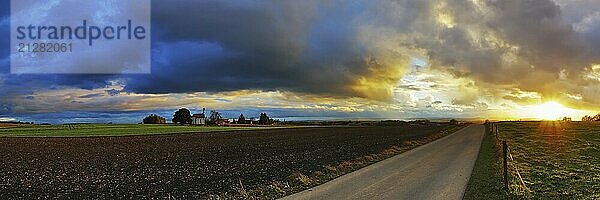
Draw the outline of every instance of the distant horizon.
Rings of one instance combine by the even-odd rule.
[[[278,120],[282,122],[324,122],[347,121],[361,121],[365,122],[372,121],[407,121],[428,120],[434,122],[446,122],[453,119],[466,122],[481,121],[489,120],[493,122],[512,121],[557,121],[562,120],[559,118],[555,119],[523,118],[505,119],[483,118],[474,117],[460,118],[435,117],[429,118],[422,117],[410,118],[379,118],[375,117],[371,118],[343,117],[329,117],[307,116],[270,117],[275,120]],[[110,123],[113,124],[137,124],[141,123],[143,118],[140,118],[138,122],[112,121],[105,119],[95,120],[71,121],[67,122],[67,120],[57,123],[53,123],[45,121],[35,121],[19,120],[15,118],[0,118],[0,123],[6,123],[17,122],[28,123],[32,122],[35,124],[51,124],[55,125],[66,124],[106,124]],[[173,124],[171,121],[172,116],[166,116],[158,115],[167,118],[167,124]],[[258,119],[259,116],[246,116],[247,119]],[[222,117],[225,119],[233,120],[239,117]],[[575,122],[581,121],[581,119],[571,119]]]

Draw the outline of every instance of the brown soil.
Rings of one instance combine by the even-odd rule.
[[[183,198],[205,198],[215,195],[223,196],[226,192],[231,193],[242,188],[249,190],[265,187],[288,179],[295,174],[311,174],[322,171],[327,166],[335,166],[346,161],[382,152],[393,146],[409,145],[410,141],[416,141],[432,137],[449,127],[447,125],[431,124],[429,125],[410,125],[399,127],[331,127],[207,133],[152,136],[77,138],[0,138],[0,193],[2,197],[11,199],[20,197],[35,198],[149,198],[153,197],[164,198],[172,197]]]

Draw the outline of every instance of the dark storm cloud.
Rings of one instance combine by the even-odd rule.
[[[502,38],[520,47],[522,56],[527,58],[533,65],[541,67],[548,70],[557,72],[569,65],[569,70],[579,71],[586,60],[584,60],[586,53],[580,37],[575,32],[571,24],[564,23],[561,14],[560,8],[553,2],[549,0],[531,0],[525,1],[507,0],[505,1],[495,1],[489,4],[495,9],[499,15],[490,22],[490,27],[500,34]]]
[[[59,75],[37,76],[33,75],[9,76],[2,80],[12,85],[26,84],[42,86],[69,86],[86,89],[102,87],[110,80],[126,80],[126,91],[138,93],[180,93],[205,91],[210,92],[233,91],[242,89],[271,90],[283,90],[339,96],[363,96],[351,87],[358,78],[373,76],[372,68],[388,68],[393,66],[384,64],[372,65],[378,63],[377,52],[368,50],[366,44],[357,43],[358,26],[355,19],[370,8],[371,1],[344,2],[340,1],[225,1],[210,0],[201,1],[179,0],[175,1],[152,1],[153,60],[152,75]]]
[[[130,77],[127,82],[126,90],[141,93],[159,93],[207,91],[212,92],[245,89],[273,90],[278,89],[315,93],[324,93],[348,95],[353,91],[345,89],[354,81],[354,77],[367,74],[364,59],[370,52],[364,52],[362,46],[354,42],[355,34],[352,16],[358,15],[369,3],[329,3],[321,1],[195,1],[177,0],[179,1],[153,1],[153,25],[155,38],[153,71],[152,75],[146,76]]]
[[[491,0],[482,2],[486,11],[472,12],[478,10],[476,4],[458,0],[448,0],[442,8],[453,16],[454,26],[440,29],[435,26],[435,16],[444,11],[436,11],[435,7],[440,5],[432,1],[423,2],[422,12],[433,12],[429,16],[434,16],[428,24],[427,30],[435,34],[431,37],[421,37],[416,40],[416,46],[427,51],[431,59],[443,65],[448,66],[466,67],[469,71],[468,76],[490,82],[503,83],[509,83],[514,82],[518,79],[525,79],[531,70],[531,65],[539,71],[557,74],[564,69],[575,72],[581,71],[589,62],[589,57],[580,36],[573,29],[571,25],[563,22],[560,8],[553,2],[549,0]],[[509,61],[504,59],[512,55],[515,60]],[[428,19],[424,17],[414,21],[427,21]]]
[[[592,26],[583,34],[575,32],[573,25],[565,22],[560,7],[552,0],[491,0],[481,2],[486,11],[473,12],[479,9],[475,3],[461,0],[433,1],[381,1],[366,3],[330,1],[290,1],[280,2],[258,1],[239,1],[235,3],[218,1],[155,1],[153,7],[164,8],[154,11],[153,17],[159,42],[155,58],[168,60],[154,63],[154,72],[151,76],[129,79],[126,90],[143,93],[189,92],[198,91],[224,91],[244,89],[275,90],[280,89],[303,92],[358,96],[362,95],[347,88],[353,85],[358,77],[371,76],[366,58],[378,53],[369,44],[361,43],[358,38],[363,26],[368,26],[377,38],[374,42],[389,40],[396,49],[416,48],[426,51],[433,63],[465,69],[469,72],[458,72],[480,81],[498,84],[514,84],[521,89],[554,95],[564,91],[556,90],[556,81],[563,72],[572,82],[580,82],[579,78],[584,69],[597,60],[598,38],[597,26]],[[437,16],[447,11],[456,25],[440,28]],[[410,39],[393,44],[393,35],[383,35],[391,30]],[[380,74],[389,71],[389,66],[383,66]]]
[[[526,79],[531,66],[556,74],[566,65],[575,73],[585,65],[580,64],[584,50],[571,26],[560,22],[560,8],[548,0],[513,0],[485,2],[491,13],[478,13],[473,3],[457,0],[444,1],[444,6],[454,17],[456,26],[440,29],[436,21],[438,1],[356,1],[352,2],[332,1],[200,1],[178,0],[174,1],[153,1],[153,66],[151,75],[119,76],[29,76],[9,77],[6,81],[13,84],[25,79],[42,82],[38,85],[62,85],[88,89],[102,87],[111,79],[122,79],[126,81],[126,91],[140,93],[178,93],[206,91],[210,92],[231,91],[243,89],[280,90],[348,96],[362,96],[357,91],[349,89],[355,84],[357,78],[372,76],[368,59],[380,52],[359,40],[360,28],[368,24],[375,29],[385,29],[396,30],[398,35],[419,35],[413,42],[409,40],[392,46],[401,49],[413,46],[425,50],[433,61],[448,66],[463,66],[469,69],[469,76],[490,82],[505,83],[514,82],[515,78]],[[503,47],[483,46],[478,40],[484,39],[487,35],[479,35],[474,39],[471,32],[474,28],[482,32],[491,31],[503,41],[520,48],[517,53],[520,59],[508,68],[502,57],[510,50]],[[391,66],[381,66],[379,73],[386,73]],[[523,83],[524,87],[540,83]],[[385,41],[386,35],[381,35],[381,40]]]
[[[9,37],[10,33],[9,14],[9,9],[5,9],[10,7],[8,0],[0,0],[0,73],[7,73],[9,70],[8,62],[8,58],[10,53],[10,47],[9,49],[10,39]]]

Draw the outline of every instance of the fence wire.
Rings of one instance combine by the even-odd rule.
[[[514,193],[524,194],[526,195],[532,192],[527,186],[525,182],[522,177],[516,161],[513,157],[512,150],[510,147],[507,147],[507,157],[509,158],[507,161],[507,168],[508,174],[510,178],[509,185],[509,192]],[[502,147],[503,148],[502,142],[499,137],[499,133],[498,128],[496,124],[491,123],[489,126],[490,132],[492,133],[494,142],[496,149],[497,155],[502,159],[503,155]]]

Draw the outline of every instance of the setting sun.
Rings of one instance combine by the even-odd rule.
[[[537,118],[547,120],[555,120],[564,117],[570,117],[574,114],[575,110],[566,107],[556,102],[552,101],[536,106],[534,110],[536,119]]]

